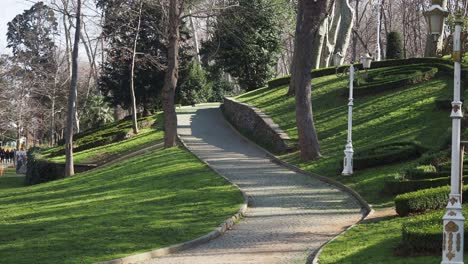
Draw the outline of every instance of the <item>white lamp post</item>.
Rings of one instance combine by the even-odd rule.
[[[462,205],[460,189],[460,179],[461,175],[460,168],[460,137],[461,119],[463,118],[462,107],[462,103],[460,100],[460,82],[461,64],[460,39],[463,20],[462,16],[457,15],[455,22],[455,32],[453,37],[454,41],[453,46],[454,49],[453,58],[455,64],[454,83],[454,101],[451,103],[453,108],[451,113],[452,123],[451,181],[451,190],[447,207],[447,211],[443,218],[443,241],[442,264],[463,264],[464,234],[464,218],[462,214]],[[443,20],[449,13],[441,7],[441,1],[433,0],[433,4],[425,14],[432,34],[436,40],[442,32],[443,28]]]
[[[353,98],[353,93],[354,79],[355,69],[352,61],[349,70],[349,91],[348,114],[348,126],[347,143],[344,152],[345,156],[344,158],[342,175],[348,176],[353,174],[353,156],[354,152],[352,142],[352,127],[353,105],[354,107]],[[337,75],[338,73],[338,68],[341,64],[343,58],[342,54],[338,52],[334,56],[334,62],[337,69]]]

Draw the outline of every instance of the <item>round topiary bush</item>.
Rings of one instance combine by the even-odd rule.
[[[404,55],[403,50],[403,46],[401,34],[398,32],[394,32],[394,31],[389,33],[387,37],[387,41],[386,58],[389,59],[403,59]]]

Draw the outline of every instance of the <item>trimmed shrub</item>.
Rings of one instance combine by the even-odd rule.
[[[442,217],[445,211],[441,211],[415,217],[409,220],[402,225],[402,239],[398,249],[400,255],[420,255],[425,253],[433,255],[436,254],[440,254],[442,250],[442,242],[443,237],[442,234],[443,226]],[[464,243],[464,250],[468,250],[468,243]],[[465,215],[468,213],[467,209],[462,211]],[[465,234],[468,230],[465,224]]]
[[[354,92],[354,96],[363,96],[372,94],[373,95],[377,93],[398,89],[414,84],[420,83],[431,79],[435,77],[438,71],[437,68],[418,65],[415,65],[411,67],[404,67],[396,69],[392,72],[384,72],[380,74],[386,77],[384,80],[378,81],[371,81],[368,83],[360,86],[356,86]],[[403,73],[407,76],[403,78],[394,75],[401,75]],[[347,95],[347,89],[344,89],[343,95]]]
[[[399,142],[395,143],[391,143],[382,145],[367,149],[357,151],[358,154],[354,156],[354,168],[357,170],[369,168],[378,166],[385,165],[401,161],[414,159],[418,157],[427,150],[418,144],[411,142]]]
[[[387,39],[387,46],[386,53],[387,59],[403,59],[404,55],[403,50],[403,46],[401,34],[398,32],[393,31],[388,34]]]
[[[396,194],[400,194],[417,191],[423,189],[432,188],[449,185],[450,183],[450,177],[447,173],[445,177],[436,178],[432,179],[410,180],[393,180],[385,182],[384,187],[384,192],[395,195]],[[464,180],[468,179],[468,176],[467,178]]]
[[[429,179],[441,177],[447,174],[442,175],[442,173],[437,172],[436,167],[432,165],[420,165],[415,168],[407,170],[405,172],[404,178],[408,180],[412,180]]]
[[[443,208],[447,205],[448,197],[450,190],[450,186],[442,186],[444,187],[433,188],[420,190],[399,195],[394,200],[396,208],[396,212],[401,216],[406,216],[410,214],[425,212],[430,210],[434,210]],[[468,195],[468,184],[463,189],[463,196]],[[463,201],[467,201],[466,199]]]

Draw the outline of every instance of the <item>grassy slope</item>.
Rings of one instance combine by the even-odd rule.
[[[430,148],[437,149],[450,135],[448,131],[450,124],[447,111],[436,111],[434,101],[438,98],[450,98],[452,82],[449,78],[441,78],[400,90],[355,99],[354,115],[353,142],[356,153],[360,149],[389,142],[408,141],[415,140]],[[399,172],[413,165],[414,161],[370,169],[356,172],[352,177],[338,176],[339,163],[342,159],[347,127],[347,98],[340,96],[342,90],[346,85],[346,81],[335,76],[327,76],[313,80],[313,104],[314,116],[322,149],[323,158],[316,162],[304,163],[299,160],[297,152],[279,157],[306,170],[336,179],[359,192],[365,199],[376,207],[393,206],[393,197],[381,195],[381,191],[385,180],[396,176]],[[320,263],[408,263],[440,263],[440,256],[415,257],[407,258],[396,257],[393,253],[401,238],[401,224],[410,218],[395,218],[378,222],[358,225],[326,247],[321,255]],[[297,130],[295,125],[294,98],[285,98],[287,87],[276,89],[261,89],[239,96],[239,100],[258,107],[270,115],[293,139],[297,141]]]
[[[153,153],[148,155],[130,160],[119,165],[42,185],[24,188],[0,189],[0,257],[0,263],[89,263],[121,257],[126,255],[158,248],[193,239],[209,232],[238,210],[242,197],[237,189],[227,184],[225,180],[216,175],[190,154],[180,149],[171,149]]]
[[[162,125],[162,120],[163,116],[160,114],[154,117],[144,118],[140,118],[140,121],[155,120],[155,126],[149,128],[141,129],[138,135],[122,141],[92,148],[74,153],[74,163],[98,163],[110,157],[130,152],[139,148],[144,145],[152,142],[156,142],[161,140],[163,136]],[[101,130],[96,133],[92,133],[84,132],[84,137],[79,139],[79,141],[92,141],[94,136],[95,139],[99,139],[99,135],[107,134],[118,131],[131,131],[131,121],[125,120],[107,125]],[[63,148],[63,146],[48,149],[43,152],[44,157],[55,162],[65,162],[65,155],[53,156],[54,153]],[[112,126],[118,125],[118,129]]]
[[[214,173],[184,149],[175,148],[155,152],[123,162],[117,165],[106,167],[78,175],[74,177],[32,187],[21,187],[22,178],[0,178],[0,263],[44,263],[48,264],[61,263],[90,263],[112,259],[159,248],[194,239],[211,231],[238,210],[243,198],[239,190]],[[156,129],[152,134],[163,136]]]
[[[401,224],[411,218],[394,218],[372,223],[364,223],[356,226],[334,241],[325,247],[320,257],[320,264],[330,264],[334,263],[347,264],[363,263],[402,264],[438,264],[441,260],[441,256],[400,257],[393,255],[394,248],[399,242],[401,238]],[[468,256],[465,255],[465,262],[468,261]]]
[[[353,137],[353,144],[356,152],[364,148],[390,142],[417,140],[424,145],[431,148],[437,148],[444,142],[450,122],[447,112],[435,110],[435,98],[448,97],[451,93],[449,87],[451,81],[447,79],[437,79],[405,89],[355,99]],[[391,205],[393,197],[382,196],[380,192],[386,179],[393,177],[400,171],[411,165],[411,162],[361,171],[357,171],[352,177],[339,177],[339,165],[342,160],[347,130],[347,98],[341,96],[342,91],[347,84],[346,80],[333,76],[327,76],[313,80],[313,108],[316,127],[321,144],[322,158],[317,162],[303,163],[299,160],[298,152],[285,155],[281,158],[306,170],[337,179],[357,191],[367,200],[376,207]],[[239,96],[239,100],[260,108],[272,117],[290,136],[293,140],[297,140],[297,129],[295,125],[295,119],[294,98],[285,96],[288,87],[282,87],[278,89],[261,89]]]

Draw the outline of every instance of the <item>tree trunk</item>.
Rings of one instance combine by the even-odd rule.
[[[326,16],[325,19],[321,20],[320,23],[319,28],[314,36],[315,40],[311,42],[313,42],[313,46],[311,47],[312,69],[316,69],[320,68],[320,63],[322,55],[323,48],[328,31],[328,19]]]
[[[174,102],[175,91],[178,79],[178,65],[180,33],[179,31],[180,21],[180,14],[182,7],[179,2],[179,0],[170,0],[169,9],[169,32],[168,55],[168,66],[165,75],[164,84],[162,92],[163,99],[164,125],[165,132],[164,141],[165,148],[168,148],[176,146],[177,129],[177,117]]]
[[[320,150],[319,143],[313,120],[311,97],[311,76],[310,72],[314,65],[313,48],[316,44],[316,41],[321,41],[316,37],[320,35],[320,31],[326,17],[326,11],[328,4],[328,0],[319,0],[315,1],[305,0],[299,0],[299,9],[297,19],[295,49],[295,58],[293,70],[296,103],[296,119],[298,130],[300,154],[302,160],[307,161],[320,158]]]
[[[137,116],[137,110],[135,92],[134,83],[135,63],[137,49],[137,45],[140,31],[141,23],[141,17],[143,1],[141,1],[140,4],[138,23],[136,34],[134,42],[134,46],[132,52],[131,78],[130,83],[130,90],[132,106],[132,121],[133,131],[134,135],[139,133]]]
[[[340,13],[340,21],[337,34],[336,41],[333,54],[340,52],[343,56],[343,60],[339,63],[342,64],[346,56],[350,42],[353,23],[354,21],[354,13],[352,8],[349,3],[349,0],[337,0],[337,10],[339,6],[338,12]],[[333,62],[333,56],[332,55],[329,62],[330,66]]]
[[[200,50],[199,46],[199,42],[198,37],[197,30],[191,10],[189,10],[189,14],[190,24],[193,36],[193,42],[196,55],[197,56],[195,56],[198,63],[201,64]]]
[[[444,42],[444,32],[439,36],[437,42],[435,42],[433,37],[428,31],[428,34],[426,40],[426,45],[424,57],[435,57],[442,50]],[[448,0],[442,0],[442,7],[446,9],[448,4]],[[445,21],[444,23],[444,28],[445,26]]]
[[[73,146],[73,128],[75,119],[76,111],[77,81],[78,83],[78,63],[79,45],[81,26],[81,0],[77,0],[76,24],[75,31],[75,35],[73,51],[72,58],[72,76],[70,86],[69,98],[68,103],[67,123],[66,132],[66,144],[65,148],[66,156],[65,173],[65,177],[74,176]]]

